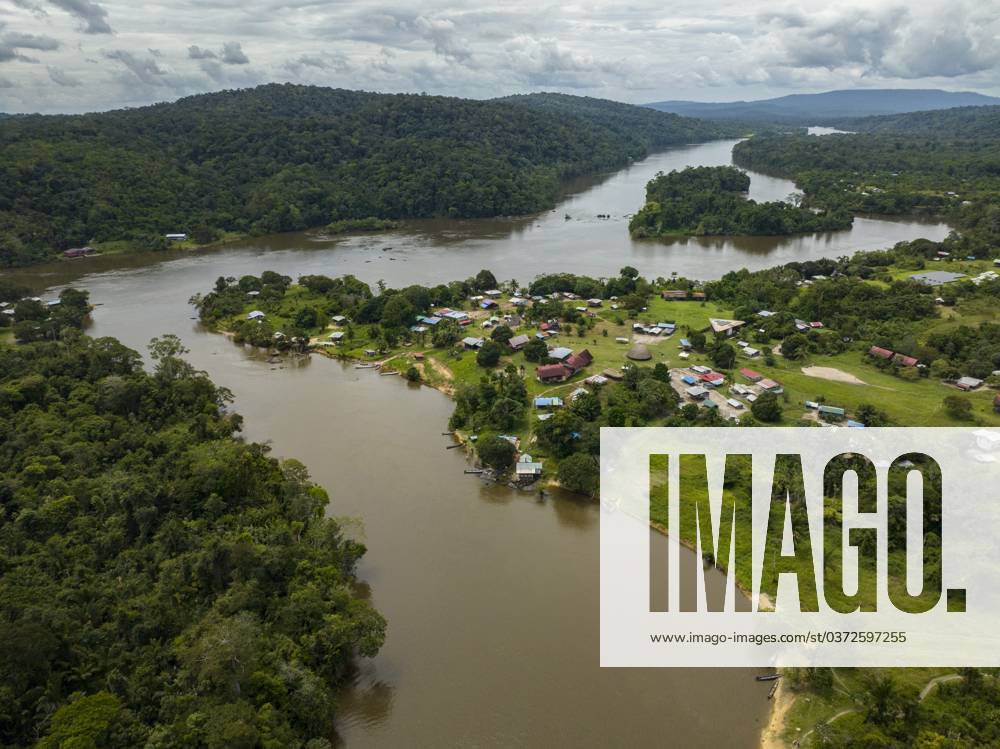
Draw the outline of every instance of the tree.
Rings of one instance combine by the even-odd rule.
[[[478,291],[483,291],[495,289],[498,285],[497,280],[491,271],[484,269],[477,273],[473,280],[473,288]]]
[[[557,477],[561,486],[570,491],[593,496],[597,493],[599,486],[600,472],[598,460],[592,455],[581,453],[575,453],[560,461],[557,473]]]
[[[500,344],[507,344],[514,334],[511,328],[506,325],[499,325],[491,332],[491,339]]]
[[[729,369],[734,366],[736,359],[736,350],[732,345],[724,341],[717,341],[709,353],[710,358],[714,366],[721,369]]]
[[[971,402],[966,399],[956,395],[948,395],[943,400],[943,404],[946,412],[951,418],[959,420],[967,420],[971,419],[973,411]]]
[[[525,359],[530,362],[539,362],[548,357],[548,348],[543,340],[537,338],[533,338],[524,346],[523,351]]]
[[[496,366],[499,363],[502,351],[500,345],[491,340],[483,342],[476,355],[476,361],[479,366],[488,368]]]
[[[799,333],[795,333],[785,338],[781,345],[781,353],[785,358],[794,360],[801,358],[805,355],[809,342],[807,337]]]
[[[586,421],[592,422],[597,420],[600,416],[602,408],[600,398],[594,393],[590,392],[586,392],[574,399],[571,405],[571,410],[576,414]]]
[[[415,366],[411,365],[407,369],[404,374],[405,379],[410,382],[420,382],[421,378],[420,372]]]
[[[297,327],[306,330],[316,327],[319,317],[315,307],[307,306],[299,309],[294,318],[294,322]]]
[[[582,419],[570,410],[564,409],[558,411],[550,418],[540,423],[536,429],[537,442],[557,457],[564,457],[572,453],[583,429]]]
[[[760,421],[772,423],[780,420],[782,415],[781,404],[776,394],[770,392],[766,392],[761,394],[751,406],[751,411],[754,417]]]
[[[433,328],[431,338],[432,346],[436,348],[445,348],[454,344],[460,339],[460,330],[458,326],[454,321],[449,319],[440,322]]]
[[[523,402],[505,396],[497,398],[490,409],[489,415],[490,421],[497,429],[508,430],[516,426],[523,418],[526,410]]]
[[[476,451],[483,464],[500,472],[505,472],[512,468],[516,460],[517,454],[515,447],[509,441],[497,436],[489,436],[477,442]]]
[[[389,328],[398,328],[409,327],[414,321],[416,314],[415,308],[406,296],[396,292],[390,296],[383,306],[381,320],[383,326]]]

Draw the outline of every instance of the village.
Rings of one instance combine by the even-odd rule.
[[[356,361],[356,367],[399,375],[454,395],[457,389],[479,383],[483,376],[512,365],[527,389],[529,411],[516,430],[493,435],[493,430],[457,428],[456,437],[470,447],[485,436],[500,436],[518,449],[512,477],[518,485],[555,477],[553,462],[537,439],[538,426],[590,393],[605,402],[631,367],[665,367],[679,404],[703,411],[713,424],[752,425],[775,423],[842,428],[953,421],[952,415],[927,405],[939,403],[949,390],[970,395],[976,418],[988,423],[1000,422],[1000,397],[981,379],[965,375],[941,381],[928,376],[902,377],[900,369],[927,370],[927,362],[877,346],[830,355],[785,356],[780,345],[767,344],[763,324],[777,313],[762,308],[743,321],[696,289],[659,288],[640,309],[626,309],[619,298],[583,298],[569,291],[530,295],[527,289],[506,287],[471,294],[460,304],[434,308],[410,320],[409,335],[387,346],[372,326],[354,323],[346,315],[336,314],[303,345],[328,356]],[[287,295],[288,310],[274,314],[252,307],[259,291],[247,293],[245,320],[281,324],[302,303],[293,284]],[[534,307],[555,302],[576,314],[573,323],[554,317],[538,319]],[[837,335],[820,320],[794,320],[795,330],[813,336]],[[434,346],[435,330],[458,326],[453,345]],[[713,361],[712,349],[719,342],[729,343],[736,356],[730,361]],[[755,406],[765,395],[776,411],[771,417]],[[867,423],[873,413],[883,414],[876,424]],[[803,285],[823,280],[820,276]]]

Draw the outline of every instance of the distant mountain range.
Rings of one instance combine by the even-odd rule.
[[[952,92],[934,89],[863,89],[859,90],[840,90],[814,94],[794,94],[765,100],[725,102],[700,102],[677,100],[648,103],[647,107],[684,116],[717,120],[737,120],[749,122],[766,122],[801,125],[822,124],[852,118],[974,106],[1000,105],[1000,98],[969,92]]]

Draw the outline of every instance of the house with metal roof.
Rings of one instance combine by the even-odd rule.
[[[261,320],[266,317],[265,313],[259,310],[255,310],[250,312],[247,316],[247,320]]]
[[[732,336],[746,322],[739,320],[731,320],[716,318],[709,318],[709,323],[713,332],[718,335]]]
[[[548,355],[551,358],[560,361],[564,360],[571,356],[573,353],[572,349],[565,347],[557,347],[549,350]]]
[[[743,377],[752,382],[760,382],[763,378],[762,374],[754,370],[747,368],[742,368],[738,371]]]
[[[763,390],[779,394],[783,392],[782,386],[777,382],[767,378],[759,380],[758,384]]]
[[[555,408],[563,406],[563,401],[561,398],[552,396],[539,396],[534,399],[534,408]]]
[[[462,339],[463,346],[467,349],[476,349],[481,348],[484,343],[484,339],[475,337],[466,337]]]
[[[509,338],[508,344],[514,351],[520,350],[530,342],[529,336],[522,334]]]
[[[980,379],[966,376],[959,379],[955,383],[958,388],[967,391],[973,390],[979,388],[984,382]]]
[[[530,454],[525,453],[520,456],[515,466],[515,474],[519,477],[536,477],[541,475],[543,471],[543,463],[534,461]]]
[[[868,354],[873,357],[888,360],[893,358],[894,352],[884,348],[876,346],[871,346],[868,351]]]
[[[699,386],[687,387],[685,391],[690,398],[697,400],[704,400],[709,397],[709,392],[706,388]]]
[[[910,280],[929,286],[937,286],[953,282],[965,277],[966,274],[941,271],[933,271],[931,272],[921,273],[910,276]]]
[[[558,382],[566,379],[573,374],[568,368],[561,364],[541,365],[536,370],[536,377],[541,382]]]

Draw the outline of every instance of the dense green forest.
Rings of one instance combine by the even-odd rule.
[[[88,115],[10,117],[0,125],[0,268],[41,261],[70,246],[124,239],[137,248],[156,249],[165,246],[164,233],[187,232],[199,242],[209,242],[221,232],[264,233],[302,229],[350,219],[448,216],[469,217],[528,213],[552,205],[564,178],[620,166],[656,147],[718,137],[726,132],[720,126],[630,106],[562,96],[527,101],[475,101],[424,95],[391,95],[273,83],[256,88],[188,97],[173,103]]]
[[[228,409],[230,395],[184,361],[178,339],[168,336],[151,343],[152,372],[144,371],[139,354],[108,338],[91,339],[65,326],[60,339],[0,348],[0,744],[5,747],[156,748],[330,747],[335,705],[333,691],[356,654],[372,656],[382,644],[386,622],[355,590],[354,569],[365,547],[345,536],[336,521],[323,515],[329,499],[296,461],[277,462],[262,445],[244,443],[238,436],[242,419]]]
[[[645,205],[630,221],[629,230],[637,238],[681,234],[704,235],[778,235],[850,228],[853,218],[846,210],[812,210],[781,201],[759,203],[744,196],[750,185],[750,176],[735,167],[720,166],[716,167],[691,167],[656,176],[647,184]]]
[[[908,135],[931,135],[944,136],[950,139],[987,138],[995,140],[1000,139],[1000,106],[971,106],[891,115],[877,116],[846,120],[841,123],[846,130],[862,133],[882,133]]]
[[[990,135],[976,136],[982,116],[998,122],[998,110],[991,108],[971,108],[899,116],[913,121],[934,122],[939,116],[943,133],[916,135],[882,133],[822,136],[756,136],[734,146],[733,159],[740,166],[793,178],[805,195],[801,205],[877,214],[921,214],[943,218],[961,231],[961,238],[949,248],[964,255],[983,257],[997,256],[1000,251],[1000,139],[994,129]]]

